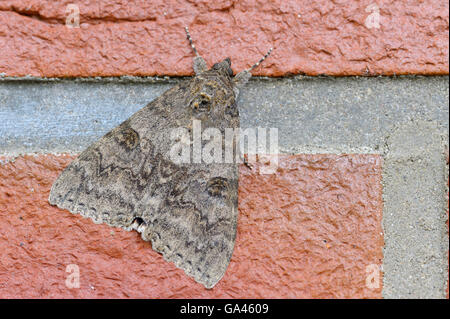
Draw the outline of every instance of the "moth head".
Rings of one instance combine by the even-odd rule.
[[[231,59],[227,58],[220,62],[214,64],[208,71],[206,62],[199,54],[196,48],[189,32],[189,29],[186,25],[185,29],[186,35],[192,49],[196,56],[194,59],[194,71],[197,76],[202,75],[206,73],[214,73],[228,77],[231,81],[231,85],[233,90],[234,97],[236,100],[239,94],[239,90],[246,84],[251,77],[251,71],[259,66],[272,52],[273,48],[270,48],[268,52],[257,62],[247,69],[240,72],[233,78],[233,71],[231,68]],[[207,101],[202,100],[196,107],[200,107],[201,106],[206,107]]]
[[[227,107],[235,106],[235,97],[231,65],[229,57],[221,62],[215,64],[208,70],[195,77],[191,85],[189,106],[194,116],[200,119],[206,117],[211,118],[215,116],[218,118],[223,118],[225,112],[227,112]]]
[[[231,68],[231,60],[228,56],[227,58],[220,62],[214,64],[210,70],[211,70],[222,73],[231,77],[233,76],[233,71]]]

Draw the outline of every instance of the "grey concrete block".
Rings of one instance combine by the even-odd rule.
[[[295,153],[312,152],[380,152],[386,135],[399,124],[413,119],[434,120],[448,131],[448,77],[352,78],[322,78],[299,77],[290,79],[252,80],[242,92],[239,103],[242,127],[279,127],[279,144],[282,151]],[[21,152],[79,152],[174,84],[166,82],[62,81],[1,81],[0,86],[0,154],[17,154]]]
[[[447,219],[445,194],[447,189],[446,162],[444,151],[445,139],[437,123],[417,120],[413,120],[397,127],[386,139],[386,152],[383,168],[384,200],[383,225],[386,236],[384,254],[384,282],[383,297],[388,298],[445,298],[446,283],[448,276],[447,264],[448,240],[448,235],[445,223]]]

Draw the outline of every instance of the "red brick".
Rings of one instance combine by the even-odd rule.
[[[311,155],[281,156],[277,175],[259,175],[245,166],[240,167],[238,230],[235,249],[230,265],[224,277],[213,290],[208,290],[188,277],[171,263],[166,262],[135,232],[129,232],[103,225],[96,225],[92,221],[48,205],[47,199],[51,185],[59,173],[74,158],[70,156],[42,155],[18,157],[15,161],[0,164],[0,298],[73,298],[98,298],[102,297],[135,298],[283,298],[381,298],[381,288],[372,290],[366,287],[366,265],[381,265],[383,241],[381,222],[382,213],[381,160],[378,155]],[[66,268],[70,263],[79,265],[81,286],[78,290],[65,288]]]
[[[234,71],[243,70],[253,64],[271,47],[275,48],[271,58],[253,72],[257,75],[280,76],[291,74],[366,75],[385,74],[449,74],[449,3],[445,0],[392,1],[388,0],[338,1],[281,0],[271,1],[256,0],[182,1],[166,0],[144,1],[108,0],[79,2],[81,28],[71,29],[65,26],[67,5],[77,1],[33,0],[5,0],[0,2],[0,72],[10,76],[23,76],[28,75],[52,77],[144,75],[192,75],[192,53],[185,38],[184,26],[189,25],[199,51],[210,65],[228,56],[232,58]],[[366,26],[368,16],[377,12],[366,12],[373,3],[379,6],[380,28]]]

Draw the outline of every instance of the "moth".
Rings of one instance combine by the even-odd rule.
[[[236,103],[239,91],[251,77],[251,71],[269,56],[272,49],[252,67],[233,76],[231,60],[227,58],[208,69],[205,60],[199,55],[186,26],[187,38],[195,55],[193,61],[194,77],[174,86],[88,147],[62,172],[52,186],[48,203],[92,219],[96,223],[105,223],[111,226],[139,232],[143,240],[150,241],[154,250],[162,254],[165,260],[173,263],[196,281],[211,289],[224,275],[232,255],[236,234],[238,210],[238,163],[177,163],[170,159],[171,150],[170,129],[183,128],[192,133],[193,120],[201,121],[202,128],[217,128],[224,134],[225,128],[239,128],[239,111]]]

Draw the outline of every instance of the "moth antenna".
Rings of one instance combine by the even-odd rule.
[[[238,73],[234,78],[233,80],[235,85],[234,90],[236,98],[239,94],[239,91],[249,80],[252,76],[251,71],[260,65],[271,53],[273,49],[274,48],[270,48],[268,52],[256,63],[251,67]]]
[[[186,25],[185,27],[186,35],[192,49],[196,56],[193,60],[193,68],[196,75],[200,74],[204,72],[208,69],[207,66],[206,62],[198,53],[192,39],[190,34],[189,29]]]
[[[199,55],[194,44],[190,34],[189,31],[189,29],[186,25],[185,29],[187,37],[187,38],[189,41],[191,47],[197,57],[199,56]]]
[[[261,64],[271,53],[273,49],[274,48],[270,48],[268,52],[256,63],[250,68],[246,70],[246,71],[250,72]]]

